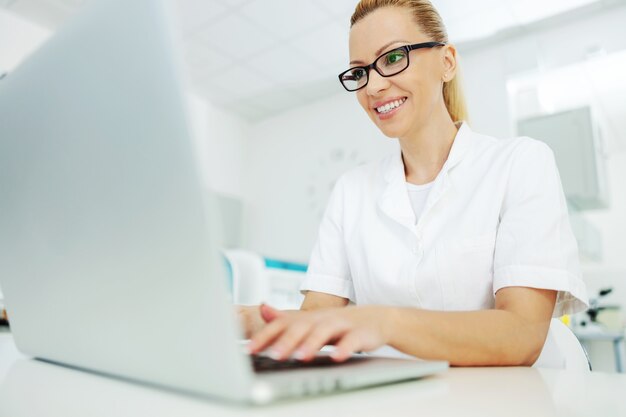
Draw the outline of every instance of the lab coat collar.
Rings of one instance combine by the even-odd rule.
[[[378,198],[378,204],[381,210],[393,219],[409,228],[414,229],[415,225],[415,215],[409,199],[403,161],[400,147],[396,152],[384,161],[382,166],[383,176],[386,182],[386,187]],[[423,213],[424,215],[440,198],[446,192],[450,185],[448,174],[466,156],[472,145],[472,131],[464,121],[459,128],[454,140],[448,157],[435,181]]]
[[[442,168],[441,174],[448,171],[458,164],[467,153],[472,144],[471,136],[473,135],[473,131],[469,127],[466,122],[462,122],[455,137],[447,159]],[[399,181],[404,183],[406,180],[403,163],[401,149],[398,147],[394,154],[384,162],[383,173],[385,180],[389,183]]]
[[[473,143],[472,138],[474,134],[466,122],[461,122],[461,124],[453,142],[448,158],[444,164],[442,171],[447,173],[459,163],[467,154],[471,148]]]

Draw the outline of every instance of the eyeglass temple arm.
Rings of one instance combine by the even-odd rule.
[[[406,47],[410,50],[412,50],[424,48],[430,48],[438,46],[443,46],[447,45],[445,43],[437,42],[425,42],[427,43],[423,43],[414,45],[409,45]]]

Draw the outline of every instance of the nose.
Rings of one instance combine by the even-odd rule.
[[[369,96],[374,96],[378,95],[382,91],[388,88],[390,83],[388,78],[381,76],[376,70],[372,68],[369,72],[368,77],[368,83],[366,87],[365,87]]]

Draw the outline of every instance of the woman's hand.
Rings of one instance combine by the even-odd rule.
[[[238,318],[244,330],[244,336],[246,339],[250,339],[270,322],[278,315],[290,315],[298,312],[294,310],[277,310],[262,304],[263,305],[247,306],[242,306],[240,305],[236,306]]]
[[[283,312],[262,304],[260,308],[260,315],[268,324],[254,335],[248,347],[250,353],[254,354],[269,349],[269,355],[276,359],[287,359],[292,356],[297,359],[305,361],[312,360],[317,352],[326,344],[336,344],[335,350],[330,356],[338,362],[348,359],[352,353],[360,351],[370,351],[388,343],[392,330],[392,323],[391,316],[393,309],[387,307],[371,306],[334,308],[312,311]]]
[[[258,332],[266,325],[266,321],[262,318],[260,310],[260,306],[236,306],[238,318],[244,331],[244,338],[249,339],[255,335]]]

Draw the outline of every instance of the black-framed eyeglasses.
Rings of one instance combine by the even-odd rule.
[[[391,77],[405,70],[409,65],[409,52],[413,50],[425,48],[431,48],[441,46],[445,46],[445,43],[437,42],[427,42],[402,46],[387,52],[378,57],[374,62],[366,66],[359,66],[351,68],[343,72],[338,76],[341,83],[346,90],[351,92],[356,91],[366,86],[369,80],[369,73],[371,69],[375,69],[377,73],[383,77]]]

